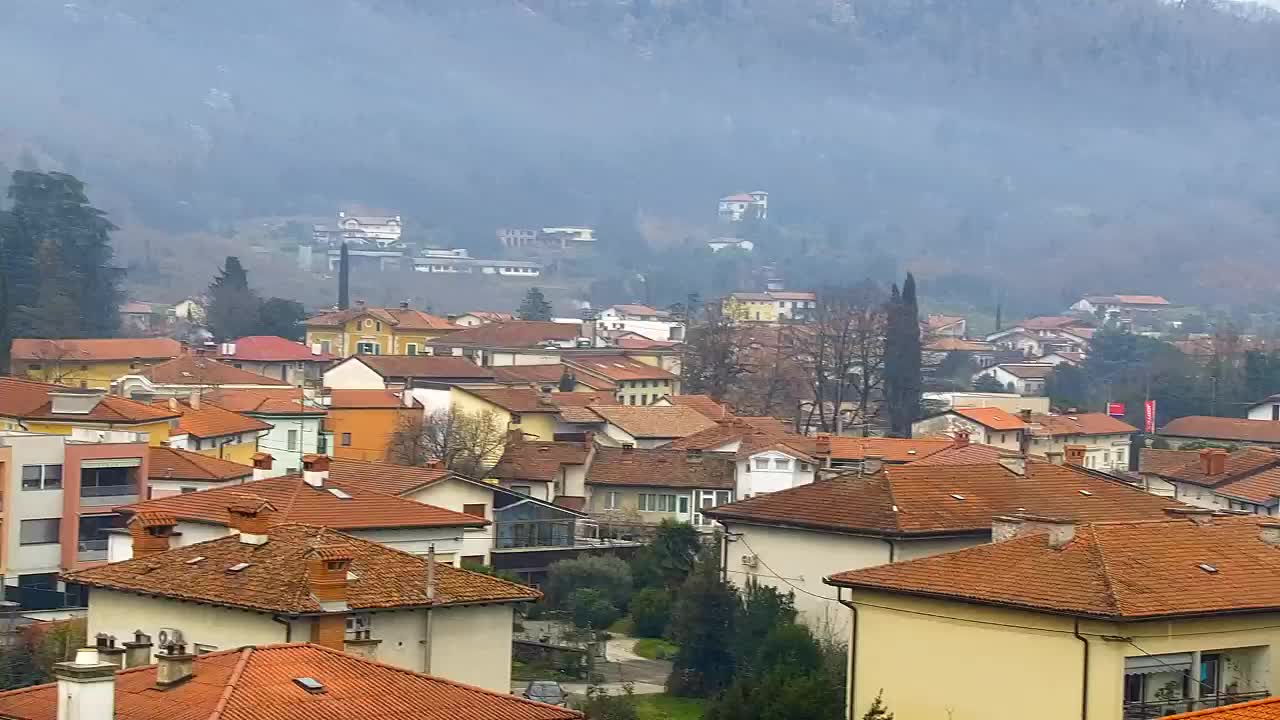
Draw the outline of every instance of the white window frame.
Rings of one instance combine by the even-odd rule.
[[[769,458],[765,457],[757,457],[752,459],[755,470],[769,470],[770,468]]]
[[[605,509],[610,510],[620,509],[621,505],[620,501],[621,495],[618,491],[608,491],[606,495]]]
[[[380,343],[373,341],[358,341],[356,344],[356,354],[361,354],[380,355]],[[370,349],[372,351],[363,350],[361,349],[362,347]]]
[[[33,464],[22,466],[21,487],[22,491],[32,491],[57,490],[62,489],[63,477],[63,464]],[[28,469],[39,469],[38,486],[27,487],[27,476]],[[50,477],[50,468],[57,468],[57,479]]]
[[[299,430],[295,429],[287,429],[286,449],[289,451],[297,451],[299,446]]]

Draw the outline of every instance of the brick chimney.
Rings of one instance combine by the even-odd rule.
[[[191,392],[189,396],[188,403],[192,410],[197,411],[201,410],[201,391],[197,389]]]
[[[994,517],[992,523],[992,542],[1002,542],[1018,537],[1034,534],[1047,533],[1049,548],[1062,548],[1074,538],[1076,524],[1070,519],[1039,516],[1027,514],[1014,514]]]
[[[57,691],[57,706],[56,717],[60,720],[112,720],[115,716],[114,698],[116,666],[102,660],[96,648],[84,648],[77,650],[74,660],[54,664],[53,669]]]
[[[1064,448],[1064,461],[1066,465],[1084,466],[1087,447],[1083,445],[1066,445]]]
[[[302,457],[304,483],[314,488],[322,488],[329,475],[330,463],[330,457],[323,455],[309,454]]]
[[[156,657],[157,662],[156,683],[161,689],[172,686],[190,679],[193,675],[195,655],[187,652],[186,644],[181,643],[173,643],[164,648]]]
[[[1200,451],[1200,457],[1203,475],[1212,476],[1216,476],[1225,473],[1226,465],[1228,454],[1226,450],[1219,448],[1205,448]]]
[[[151,652],[153,645],[151,641],[151,637],[140,630],[135,630],[133,641],[123,643],[125,650],[124,667],[129,668],[151,665]]]
[[[815,441],[815,450],[818,455],[829,455],[831,452],[831,443],[832,437],[830,433],[817,433]]]
[[[259,452],[252,455],[252,460],[253,470],[252,479],[256,481],[268,478],[272,469],[274,458],[269,453]]]
[[[971,440],[971,433],[966,430],[956,430],[954,433],[953,446],[958,447],[963,447],[969,445]]]
[[[883,456],[875,454],[865,454],[862,464],[862,470],[863,474],[870,475],[880,472],[884,465]]]
[[[349,608],[347,603],[348,577],[353,556],[348,548],[331,546],[316,548],[307,560],[308,589],[326,614],[316,617],[312,626],[312,642],[341,651],[345,649],[346,612]]]
[[[128,527],[132,542],[133,558],[155,554],[169,550],[171,540],[177,520],[172,516],[157,512],[142,512],[134,515],[128,522]]]
[[[260,497],[249,495],[243,495],[227,508],[230,517],[231,529],[239,535],[241,544],[262,545],[268,541],[268,531],[270,515],[277,510],[267,501]]]
[[[1032,411],[1029,409],[1020,409],[1019,412],[1019,416],[1023,423],[1027,424],[1031,424],[1032,420]]]

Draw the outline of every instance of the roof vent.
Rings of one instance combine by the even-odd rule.
[[[293,682],[300,687],[310,693],[317,694],[325,692],[325,686],[317,680],[311,677],[299,677],[293,679]]]
[[[227,572],[240,572],[248,568],[252,563],[242,562],[231,566],[227,568]]]
[[[916,455],[917,451],[914,449],[910,449],[906,451],[908,455]]]
[[[1216,574],[1219,570],[1214,566],[1206,563],[1202,563],[1197,566],[1203,571],[1210,574]]]
[[[1081,489],[1081,490],[1077,491],[1083,496],[1084,496],[1088,497],[1093,495],[1094,494],[1090,491]]]
[[[334,487],[335,488],[328,488],[328,491],[334,496],[340,499],[344,500],[348,500],[352,499],[352,496],[346,492],[338,488]]]
[[[199,563],[206,559],[204,556],[196,556],[196,557],[186,560],[184,564],[194,565]]]
[[[964,495],[952,493],[954,494],[949,495],[954,499],[960,501],[966,500],[965,499]]]
[[[895,512],[899,512],[899,508],[898,505],[894,504],[896,505],[892,505],[892,511]]]

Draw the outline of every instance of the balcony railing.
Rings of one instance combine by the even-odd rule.
[[[1141,702],[1123,703],[1123,720],[1149,720],[1175,714],[1211,708],[1270,697],[1269,691],[1264,691],[1231,694],[1223,693],[1202,697],[1197,699],[1181,698],[1162,701],[1156,700]]]
[[[102,505],[127,504],[138,499],[139,489],[137,485],[132,483],[127,485],[89,486],[81,486],[80,491],[80,497],[83,505]]]
[[[77,561],[91,561],[106,560],[108,556],[108,545],[109,541],[106,539],[98,540],[79,540],[77,543]]]

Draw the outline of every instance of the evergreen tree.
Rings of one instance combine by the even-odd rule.
[[[908,272],[901,291],[894,285],[889,303],[885,345],[885,400],[889,421],[889,435],[895,437],[910,437],[911,424],[919,414],[922,388],[921,363],[921,341],[914,275]]]
[[[340,248],[339,269],[339,280],[338,299],[337,306],[339,310],[344,310],[349,308],[349,284],[350,270],[349,249],[347,243],[343,241]]]
[[[246,271],[236,256],[229,256],[208,288],[209,304],[206,316],[210,330],[216,339],[229,340],[256,333],[261,317],[261,303],[258,297],[250,290]]]
[[[517,310],[517,317],[522,320],[533,321],[550,321],[552,317],[552,307],[538,287],[534,287],[529,289],[521,305]]]
[[[732,637],[737,599],[735,588],[722,580],[719,574],[718,547],[709,547],[701,553],[692,571],[678,594],[671,625],[672,638],[679,646],[667,684],[668,691],[675,695],[690,697],[711,697],[724,690],[733,680],[735,661],[732,649],[726,639]]]
[[[306,317],[305,308],[296,301],[275,297],[263,301],[259,309],[259,319],[258,326],[252,334],[265,335],[273,335],[293,340],[300,341],[304,339],[304,334],[301,323]]]
[[[894,720],[894,713],[888,712],[882,698],[883,691],[879,691],[877,695],[868,711],[862,716],[862,720]]]

